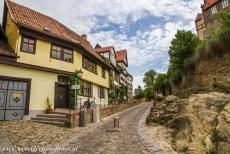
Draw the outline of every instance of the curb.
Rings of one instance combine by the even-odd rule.
[[[166,151],[163,150],[159,145],[155,144],[153,140],[145,133],[146,121],[146,119],[150,112],[151,107],[153,106],[151,105],[142,116],[140,120],[139,119],[138,128],[138,134],[142,143],[145,145],[148,150],[155,154],[170,154],[170,152]]]

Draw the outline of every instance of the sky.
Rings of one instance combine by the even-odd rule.
[[[161,73],[167,71],[169,58],[168,53],[170,43],[177,31],[184,29],[193,31],[195,34],[195,25],[194,21],[196,17],[197,13],[201,11],[200,7],[203,0],[63,0],[13,0],[18,3],[40,12],[56,19],[74,31],[79,34],[87,34],[90,42],[94,46],[98,43],[102,46],[114,46],[116,50],[127,49],[128,53],[128,59],[129,65],[128,69],[129,73],[133,75],[134,80],[133,83],[135,88],[139,85],[143,86],[142,80],[144,73],[150,69],[153,69]],[[0,21],[2,21],[3,0],[0,0]]]

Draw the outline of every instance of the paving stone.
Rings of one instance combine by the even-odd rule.
[[[113,118],[108,119],[105,121],[100,125],[89,130],[87,134],[84,138],[80,135],[74,139],[71,143],[77,143],[75,144],[68,144],[68,143],[64,146],[70,148],[78,146],[79,150],[76,154],[84,154],[88,153],[92,154],[97,153],[104,154],[102,153],[109,154],[149,154],[151,153],[146,147],[140,140],[138,133],[138,128],[137,126],[141,117],[146,110],[152,104],[146,103],[134,107],[124,111],[122,113],[118,114],[120,118],[120,127],[119,131],[107,131],[109,130],[113,130]]]

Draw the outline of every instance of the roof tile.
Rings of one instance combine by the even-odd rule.
[[[202,10],[205,10],[212,6],[218,2],[222,0],[206,0],[204,4],[202,6]]]
[[[94,49],[88,41],[65,26],[56,20],[50,17],[45,15],[26,7],[13,2],[9,0],[5,0],[12,18],[17,25],[20,26],[37,31],[44,34],[66,41],[76,44],[79,44],[85,49],[92,55],[98,59],[101,60],[100,56],[94,51]]]
[[[119,50],[121,51],[116,51],[117,62],[118,61],[125,61],[125,55],[127,55],[127,50]]]

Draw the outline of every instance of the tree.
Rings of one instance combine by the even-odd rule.
[[[145,87],[152,87],[153,85],[157,74],[155,70],[151,69],[152,70],[147,71],[144,75],[143,81],[145,85]]]
[[[151,69],[152,70],[147,71],[144,75],[143,81],[145,85],[144,93],[144,97],[145,96],[147,100],[150,100],[154,98],[154,85],[155,79],[157,75],[157,74],[155,70]]]
[[[178,83],[181,79],[182,78],[183,66],[184,60],[188,58],[193,56],[196,49],[200,42],[200,41],[195,34],[194,35],[191,31],[179,30],[178,30],[176,34],[174,39],[172,40],[171,45],[169,51],[169,59],[170,57],[169,63],[169,67],[168,72],[169,78],[171,83]]]
[[[134,94],[136,99],[140,99],[144,98],[144,94],[142,89],[140,85],[139,84],[138,89],[137,87],[134,91]]]
[[[170,86],[167,74],[161,73],[163,74],[158,74],[155,81],[154,85],[154,89],[155,91],[163,94],[164,97],[166,95],[166,91],[170,91]]]

